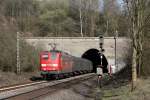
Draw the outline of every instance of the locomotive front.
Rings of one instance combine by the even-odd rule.
[[[40,58],[40,66],[41,74],[43,77],[47,77],[49,75],[55,74],[59,72],[61,67],[60,58],[60,53],[58,52],[53,51],[49,52],[47,51],[43,51],[42,53],[41,51]]]

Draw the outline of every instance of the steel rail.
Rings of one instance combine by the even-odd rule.
[[[0,91],[7,91],[8,90],[20,88],[33,85],[39,84],[47,82],[48,81],[40,81],[38,82],[34,82],[28,83],[17,85],[12,86],[8,86],[0,88]]]
[[[56,80],[48,82],[48,81],[37,82],[32,84],[33,85],[29,84],[26,84],[28,85],[21,87],[23,88],[19,87],[21,88],[12,88],[11,90],[5,91],[0,93],[0,99],[6,99],[11,98],[25,94],[32,93],[33,91],[37,91],[41,89],[43,89],[47,87],[51,87],[57,85],[65,83],[76,80],[85,78],[85,79],[90,76],[90,78],[93,74],[94,76],[94,73],[89,73],[91,74],[85,74],[72,77],[60,80]]]

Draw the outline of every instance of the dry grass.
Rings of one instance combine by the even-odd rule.
[[[150,78],[146,78],[148,79],[139,79],[138,78],[137,85],[136,89],[132,92],[131,91],[131,85],[130,83],[124,86],[118,87],[120,88],[116,88],[104,89],[103,91],[104,95],[103,96],[103,100],[149,100],[150,96]]]
[[[34,77],[32,76],[37,76],[37,77],[41,75],[37,72],[23,73],[22,73],[19,75],[16,74],[12,72],[1,72],[0,70],[0,87],[12,85],[17,84],[28,82],[30,82],[30,78]]]

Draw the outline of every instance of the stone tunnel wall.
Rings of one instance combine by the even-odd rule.
[[[92,48],[98,49],[99,51],[99,41],[98,37],[67,37],[61,38],[63,37],[46,37],[42,38],[38,37],[33,37],[35,38],[23,38],[25,39],[27,43],[38,48],[42,48],[44,50],[49,50],[51,49],[49,45],[47,44],[52,43],[56,43],[57,45],[57,49],[67,52],[74,56],[81,57],[83,53],[84,53],[88,50]],[[131,40],[123,37],[118,37],[116,41],[117,45],[116,47],[117,57],[117,61],[125,61],[126,57],[129,56],[130,52],[131,42]],[[105,37],[104,40],[104,47],[105,51],[104,54],[108,60],[109,65],[110,64],[114,64],[115,52],[115,39],[112,37]]]

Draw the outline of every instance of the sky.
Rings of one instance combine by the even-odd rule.
[[[120,5],[121,8],[123,4],[123,0],[117,0]]]
[[[103,7],[103,1],[105,0],[99,0],[100,8],[99,6],[100,10],[104,10],[102,9]],[[117,0],[119,4],[121,9],[122,9],[123,4],[123,0]]]
[[[118,2],[118,3],[122,4],[123,2],[123,0],[117,0]]]

